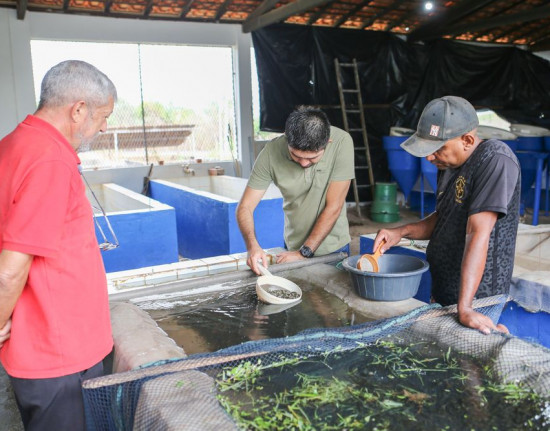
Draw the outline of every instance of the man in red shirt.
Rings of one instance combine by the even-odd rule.
[[[10,378],[26,430],[79,430],[85,428],[81,381],[103,374],[102,360],[113,348],[105,272],[95,234],[92,211],[80,173],[80,163],[77,150],[90,143],[99,132],[105,131],[117,97],[116,89],[107,76],[88,63],[73,60],[60,63],[48,71],[42,83],[40,104],[34,115],[30,115],[0,142],[0,256],[0,360]]]

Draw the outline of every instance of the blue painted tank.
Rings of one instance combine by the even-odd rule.
[[[550,349],[550,331],[548,331],[550,324],[550,286],[538,282],[533,280],[529,276],[522,278],[521,276],[516,278],[512,278],[510,289],[510,296],[511,300],[507,303],[500,317],[499,322],[503,324],[509,329],[510,333],[521,338],[541,344]]]
[[[204,176],[172,178],[164,180],[159,179],[151,180],[149,190],[151,197],[175,208],[177,224],[177,239],[179,254],[185,258],[194,259],[245,252],[246,248],[236,220],[235,210],[247,184],[247,179],[225,176]],[[254,211],[254,217],[256,236],[261,247],[266,248],[284,247],[284,223],[283,200],[279,190],[272,184]]]
[[[550,349],[550,331],[547,330],[550,328],[550,314],[542,311],[536,312],[530,312],[514,301],[509,301],[506,305],[498,322],[505,325],[511,333],[521,338],[536,342]]]
[[[91,185],[92,190],[106,214],[119,243],[119,247],[101,252],[102,257],[106,272],[114,272],[177,262],[178,258],[176,235],[176,213],[174,209],[155,200],[115,184],[108,183]],[[96,220],[108,241],[114,244],[115,240],[106,222],[99,211],[94,210]],[[99,244],[104,242],[103,236],[96,224],[96,234]],[[91,193],[87,190],[87,195],[92,205],[97,206]]]
[[[410,154],[401,148],[400,144],[408,138],[407,136],[383,136],[383,147],[387,154],[389,170],[407,199],[408,201],[410,193],[418,178],[420,171],[420,159]]]

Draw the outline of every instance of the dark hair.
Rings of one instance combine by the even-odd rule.
[[[315,152],[324,149],[328,143],[330,135],[330,123],[325,113],[318,109],[304,107],[300,107],[292,112],[287,119],[285,127],[285,133],[289,146],[300,151],[310,151]]]

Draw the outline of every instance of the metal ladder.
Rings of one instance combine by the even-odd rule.
[[[363,103],[361,95],[360,83],[356,59],[351,63],[340,63],[336,57],[334,60],[339,94],[340,104],[344,128],[352,137],[354,144],[354,151],[365,151],[367,165],[355,165],[355,178],[352,182],[353,192],[357,210],[358,216],[361,217],[361,212],[359,204],[359,188],[371,188],[373,194],[374,179],[365,120]],[[355,88],[343,88],[342,70],[348,68],[353,69]],[[368,170],[368,184],[358,184],[358,171]],[[359,117],[361,128],[350,128],[349,114]],[[357,99],[356,104],[346,104],[346,94],[355,94]],[[361,137],[355,137],[360,133]]]

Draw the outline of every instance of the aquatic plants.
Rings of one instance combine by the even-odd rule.
[[[444,352],[433,343],[400,344],[389,338],[351,351],[340,351],[311,357],[283,356],[269,364],[259,359],[241,362],[237,366],[224,368],[216,377],[219,401],[241,429],[260,430],[345,430],[364,429],[379,430],[402,429],[538,429],[542,419],[536,417],[544,403],[543,399],[519,384],[498,382],[491,376],[490,367],[484,367],[448,349]]]

